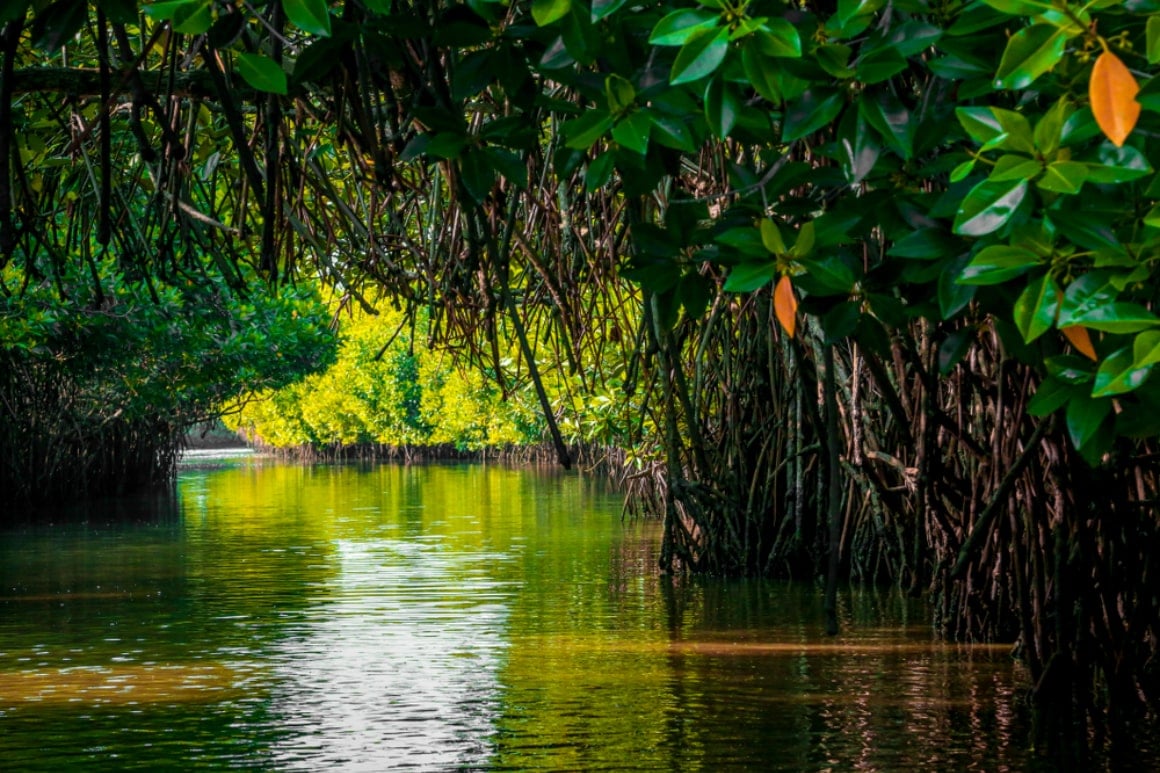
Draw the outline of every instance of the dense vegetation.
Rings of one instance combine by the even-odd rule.
[[[829,605],[839,576],[898,582],[934,598],[939,624],[957,637],[1016,639],[1064,740],[1084,742],[1071,728],[1109,712],[1157,711],[1160,601],[1151,590],[1160,543],[1155,436],[1160,429],[1160,319],[1155,315],[1158,241],[1160,90],[1160,3],[1153,0],[881,0],[628,3],[624,0],[535,0],[529,3],[284,0],[256,5],[217,0],[170,0],[138,7],[134,0],[6,4],[0,91],[0,244],[8,299],[42,287],[68,315],[87,307],[52,278],[107,263],[126,277],[165,280],[212,265],[227,285],[262,293],[309,279],[338,289],[340,306],[373,310],[377,296],[425,326],[429,341],[487,375],[502,396],[531,390],[562,463],[570,463],[563,421],[579,419],[556,385],[623,402],[630,415],[613,430],[651,474],[630,479],[666,524],[661,563],[666,570],[827,576]],[[384,421],[416,421],[411,410]]]

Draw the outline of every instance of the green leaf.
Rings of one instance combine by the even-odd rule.
[[[610,112],[615,116],[621,115],[633,105],[636,99],[636,91],[632,83],[620,75],[612,74],[605,79],[605,93]]]
[[[762,53],[770,57],[800,58],[802,54],[801,39],[797,29],[788,21],[782,18],[774,17],[766,20],[756,34],[755,39]]]
[[[650,109],[645,111],[652,123],[651,137],[661,145],[688,153],[694,152],[695,146],[692,133],[683,119],[662,114]]]
[[[519,189],[526,189],[528,185],[528,178],[527,167],[523,157],[510,151],[494,147],[484,147],[483,152],[492,167],[513,187]]]
[[[614,168],[615,152],[610,150],[603,153],[590,163],[585,173],[585,190],[590,194],[603,187],[611,177]]]
[[[1009,154],[1000,157],[992,171],[988,176],[988,180],[992,182],[1001,182],[1013,180],[1031,180],[1040,174],[1043,170],[1043,166],[1039,161],[1016,155]]]
[[[1022,114],[1015,111],[992,107],[991,111],[999,125],[1002,132],[1007,135],[1002,148],[1029,154],[1034,154],[1036,150],[1033,132],[1027,118]]]
[[[795,278],[795,283],[809,288],[811,294],[823,295],[846,294],[850,292],[856,281],[853,273],[849,267],[837,257],[831,256],[826,258],[807,260],[802,260],[801,264],[806,270],[806,274]]]
[[[1073,444],[1077,449],[1081,449],[1096,433],[1105,419],[1109,416],[1111,409],[1111,404],[1110,400],[1095,399],[1086,395],[1073,395],[1067,404],[1066,415],[1066,421],[1068,432]]]
[[[456,158],[460,155],[467,144],[467,139],[461,132],[440,132],[432,136],[425,148],[425,154],[442,159],[451,159]]]
[[[951,236],[941,229],[932,227],[924,227],[916,230],[894,243],[887,252],[888,256],[925,260],[934,260],[955,255],[963,251],[963,245],[961,241]]]
[[[649,39],[649,44],[663,46],[682,46],[698,33],[709,30],[716,26],[720,18],[720,14],[704,9],[684,9],[672,12],[661,19],[653,29]]]
[[[710,129],[718,138],[723,139],[727,137],[736,123],[742,107],[741,101],[730,84],[719,78],[714,78],[707,83],[704,96],[704,113]]]
[[[755,40],[751,39],[744,43],[741,52],[741,62],[746,78],[753,87],[763,98],[776,105],[780,105],[782,100],[775,69],[759,49]]]
[[[748,226],[742,226],[727,230],[715,237],[715,242],[732,248],[748,256],[760,258],[768,261],[770,251],[766,246],[762,231]]]
[[[914,124],[909,113],[903,104],[890,93],[885,92],[874,98],[864,92],[859,101],[859,108],[866,120],[878,133],[890,148],[901,158],[908,161],[913,155],[913,138]]]
[[[609,16],[614,13],[626,4],[628,0],[592,0],[591,19],[593,23],[597,22]]]
[[[649,141],[649,134],[652,123],[648,115],[642,112],[633,112],[612,127],[612,137],[621,147],[643,155],[647,152]]]
[[[670,74],[670,85],[677,85],[697,80],[713,73],[722,63],[728,50],[729,40],[729,28],[722,27],[716,30],[710,29],[697,33],[680,48]]]
[[[981,144],[988,144],[1005,133],[994,112],[990,107],[959,107],[955,109],[955,114],[960,124],[972,139]]]
[[[960,182],[970,176],[974,169],[976,164],[976,160],[972,158],[957,165],[951,172],[949,176],[950,183],[955,183]]]
[[[1103,397],[1130,392],[1141,386],[1151,373],[1153,365],[1138,366],[1134,364],[1132,347],[1126,346],[1106,358],[1101,364],[1097,372],[1092,393],[1092,397]]]
[[[1073,195],[1079,192],[1083,184],[1088,178],[1088,166],[1082,163],[1067,161],[1057,161],[1048,165],[1043,177],[1036,182],[1037,186],[1041,189],[1069,195]]]
[[[1093,329],[1113,333],[1132,333],[1160,326],[1160,320],[1146,308],[1135,303],[1120,301],[1096,305],[1070,317],[1069,324],[1077,324]]]
[[[1064,30],[1053,24],[1037,23],[1022,29],[1010,38],[1000,62],[995,83],[996,88],[1014,90],[1026,88],[1039,77],[1050,70],[1062,59],[1068,37]]]
[[[819,89],[805,92],[800,98],[786,108],[782,129],[782,142],[790,142],[812,133],[831,123],[841,111],[846,102],[843,92],[830,92]]]
[[[169,22],[174,31],[185,34],[203,34],[209,30],[213,23],[212,6],[211,0],[170,0],[166,2],[154,3],[143,7],[146,14],[155,19]]]
[[[1015,16],[1033,16],[1041,14],[1047,11],[1053,10],[1053,4],[1044,0],[981,0],[988,6],[1007,14]]]
[[[1118,148],[1108,141],[1099,146],[1096,162],[1084,162],[1087,167],[1088,181],[1097,184],[1128,182],[1146,176],[1153,171],[1144,154],[1130,144]]]
[[[1033,139],[1036,147],[1043,156],[1050,157],[1056,153],[1060,145],[1063,125],[1071,108],[1070,104],[1066,97],[1059,99],[1054,106],[1047,111],[1035,126]]]
[[[468,148],[458,160],[462,181],[469,195],[478,202],[482,202],[486,200],[496,182],[496,170],[485,153],[478,148]]]
[[[855,74],[855,70],[849,67],[848,62],[852,52],[851,47],[841,44],[830,44],[819,45],[814,52],[814,56],[817,63],[825,72],[837,78],[842,79],[852,78]]]
[[[273,60],[265,55],[245,53],[237,53],[237,70],[242,77],[250,86],[259,91],[285,95],[288,88],[287,76],[280,66]]]
[[[856,73],[859,81],[866,84],[873,84],[887,80],[907,68],[908,62],[901,54],[891,47],[883,47],[875,50],[861,57],[856,64]]]
[[[562,124],[561,130],[565,138],[566,147],[585,151],[603,137],[608,130],[612,128],[614,121],[613,117],[607,112],[602,110],[589,110],[577,118]]]
[[[1039,386],[1027,406],[1027,413],[1032,416],[1041,417],[1049,415],[1065,405],[1074,395],[1083,394],[1082,388],[1048,377]]]
[[[33,45],[37,48],[47,51],[55,51],[71,41],[87,21],[88,9],[86,0],[57,0],[38,13],[33,20],[30,33]]]
[[[1008,222],[1026,195],[1029,186],[1026,180],[1013,180],[999,183],[984,181],[975,186],[966,196],[954,220],[953,232],[960,235],[971,236],[982,236],[996,231]]]
[[[763,246],[771,253],[779,255],[787,253],[787,249],[786,245],[775,222],[768,218],[763,218],[760,223],[760,235]]]
[[[1146,50],[1148,62],[1153,65],[1160,63],[1160,15],[1154,14],[1148,17],[1146,25]]]
[[[792,256],[800,258],[806,257],[812,252],[816,242],[816,238],[814,220],[803,224],[799,230],[794,245],[790,252]]]
[[[283,8],[289,21],[302,30],[311,34],[327,37],[331,35],[331,24],[328,6],[326,0],[282,0]]]
[[[1013,313],[1014,321],[1025,341],[1031,343],[1052,327],[1058,312],[1062,293],[1057,283],[1049,274],[1044,274],[1028,284],[1015,303]]]
[[[532,0],[532,17],[538,26],[543,27],[553,23],[568,15],[572,8],[572,0]]]
[[[768,284],[776,274],[776,262],[771,261],[763,263],[743,263],[732,268],[724,284],[724,290],[728,292],[751,292]]]
[[[1148,330],[1136,336],[1133,347],[1133,364],[1137,367],[1152,365],[1160,361],[1160,331]]]
[[[959,276],[957,280],[959,284],[982,285],[998,284],[1021,275],[1041,263],[1038,254],[1022,248],[1005,245],[994,245],[980,250],[971,260]]]

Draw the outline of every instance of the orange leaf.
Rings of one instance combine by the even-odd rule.
[[[1106,136],[1119,148],[1133,130],[1141,111],[1141,105],[1135,100],[1139,87],[1133,75],[1120,59],[1106,49],[1097,59],[1092,71],[1089,86],[1089,94],[1093,113],[1099,126]]]
[[[1098,356],[1095,351],[1089,334],[1086,328],[1079,326],[1068,326],[1061,328],[1061,331],[1067,339],[1078,351],[1094,361],[1098,361]]]
[[[777,283],[774,293],[774,308],[778,320],[790,337],[794,338],[796,323],[796,312],[798,305],[789,276],[784,274]]]

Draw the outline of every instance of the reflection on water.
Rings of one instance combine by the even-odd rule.
[[[818,590],[811,586],[752,582],[676,581],[655,574],[656,525],[619,522],[620,503],[597,483],[573,475],[483,467],[302,467],[236,459],[185,469],[179,479],[176,516],[150,519],[147,511],[106,520],[10,530],[0,535],[0,763],[3,770],[156,769],[380,770],[399,766],[422,770],[1027,770],[1037,764],[1028,748],[1023,676],[1005,648],[959,647],[933,641],[924,612],[893,593],[858,589],[842,595],[843,636],[825,638]]]

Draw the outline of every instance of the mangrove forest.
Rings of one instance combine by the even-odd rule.
[[[401,459],[485,450],[601,471],[621,490],[630,514],[657,521],[653,570],[671,577],[791,578],[819,584],[828,634],[840,634],[839,596],[849,587],[893,587],[928,602],[934,628],[949,641],[1010,644],[1027,669],[1042,744],[1076,753],[1160,716],[1160,383],[1151,377],[1160,354],[1160,0],[7,0],[0,14],[0,506],[12,507],[137,491],[169,480],[189,429],[218,419],[257,445],[335,457],[364,454]]]

